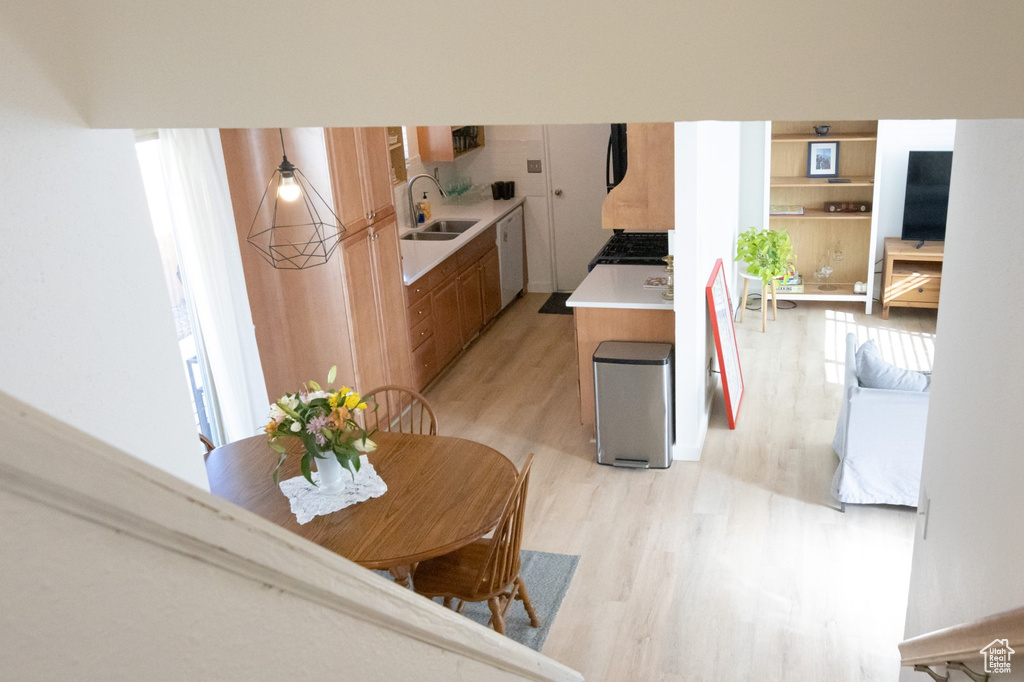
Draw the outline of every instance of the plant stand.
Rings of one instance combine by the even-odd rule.
[[[742,323],[749,293],[749,284],[752,280],[761,282],[760,277],[743,272],[741,275],[743,279],[743,287],[742,298],[740,308],[739,322]],[[761,283],[761,294],[762,332],[766,332],[767,326],[767,300],[769,287]],[[773,321],[777,321],[776,288],[775,281],[773,280],[770,287],[771,291],[771,296],[773,317]]]

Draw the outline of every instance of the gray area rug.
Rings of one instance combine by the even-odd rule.
[[[565,304],[571,293],[564,293],[554,292],[547,300],[539,310],[538,313],[549,314],[560,314],[569,315],[573,314],[573,309]]]
[[[533,628],[520,600],[511,606],[506,616],[506,636],[537,651],[541,651],[552,624],[568,589],[579,561],[579,556],[525,550],[521,550],[521,574],[540,623],[540,628]],[[467,603],[462,614],[486,627],[491,615],[486,602],[473,602]],[[389,580],[390,576],[385,570],[375,572]],[[439,597],[435,602],[442,603]]]

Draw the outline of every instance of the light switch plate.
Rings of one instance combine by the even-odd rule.
[[[541,160],[539,159],[527,159],[527,173],[541,173],[542,169]]]

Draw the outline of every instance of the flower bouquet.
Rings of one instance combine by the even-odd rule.
[[[280,468],[287,456],[287,449],[279,442],[286,437],[298,438],[305,448],[300,464],[302,474],[312,485],[317,485],[312,476],[312,464],[316,463],[320,487],[323,492],[342,488],[342,469],[347,469],[354,480],[360,465],[360,453],[368,453],[376,449],[376,444],[368,438],[374,433],[366,432],[354,418],[357,412],[368,408],[358,392],[344,386],[335,391],[330,388],[336,378],[337,366],[331,368],[327,380],[328,387],[325,391],[317,382],[310,380],[300,392],[285,395],[270,407],[270,420],[265,429],[270,447],[281,455],[274,473],[274,481],[278,482]]]

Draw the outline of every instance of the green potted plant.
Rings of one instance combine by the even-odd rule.
[[[770,285],[772,280],[781,277],[785,279],[787,275],[792,274],[791,260],[794,256],[789,234],[784,230],[758,229],[752,227],[740,234],[737,241],[737,255],[735,260],[746,262],[748,274],[760,277],[765,287]]]

